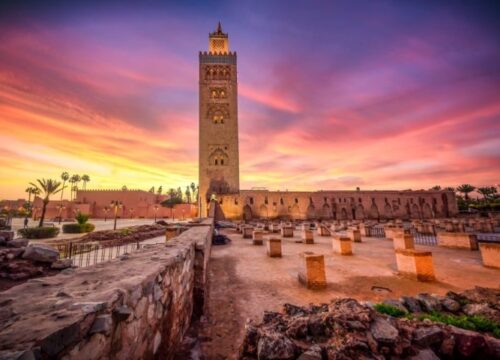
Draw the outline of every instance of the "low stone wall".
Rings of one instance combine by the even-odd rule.
[[[481,254],[483,265],[489,267],[500,268],[500,243],[494,243],[480,242],[479,247]]]
[[[39,358],[62,359],[151,359],[155,358],[170,359],[190,324],[192,317],[201,314],[205,306],[204,299],[207,295],[207,270],[211,244],[212,222],[207,220],[206,226],[194,227],[163,245],[154,245],[112,261],[86,268],[68,269],[56,276],[32,280],[0,293],[0,359],[26,359]]]
[[[478,246],[477,239],[475,235],[462,232],[439,232],[437,235],[437,240],[438,246],[467,249],[470,250],[478,250]]]

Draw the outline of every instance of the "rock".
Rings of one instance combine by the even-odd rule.
[[[446,310],[453,313],[457,312],[460,310],[461,306],[459,302],[449,297],[445,297],[441,302],[442,307]]]
[[[425,349],[423,350],[419,350],[417,354],[414,356],[409,357],[408,360],[439,360],[440,358],[430,349]]]
[[[106,334],[104,335],[109,335],[112,327],[112,320],[111,315],[107,314],[103,315],[100,315],[96,317],[89,332],[90,334],[101,333]]]
[[[307,350],[298,357],[298,360],[321,360],[322,358],[322,350],[320,346],[318,345],[313,345]]]
[[[83,302],[79,303],[74,303],[71,307],[71,309],[81,309],[85,314],[98,312],[106,308],[107,304],[106,302]]]
[[[75,271],[75,269],[71,268],[67,268],[63,270],[59,273],[66,275],[70,275],[74,273]]]
[[[320,337],[325,335],[325,332],[326,328],[325,323],[321,317],[319,316],[312,316],[309,318],[308,325],[308,331],[311,336],[316,337]]]
[[[473,316],[482,316],[487,318],[494,319],[498,318],[498,311],[497,311],[493,309],[486,303],[481,303],[477,304],[468,304],[464,306],[462,310],[466,315]]]
[[[371,325],[370,330],[372,335],[376,341],[386,344],[393,344],[397,338],[399,333],[397,329],[393,326],[386,320],[382,318],[376,318],[374,322]]]
[[[489,288],[476,287],[473,289],[465,290],[461,295],[469,301],[475,303],[487,303],[491,306],[497,306],[500,302],[500,290],[493,289]]]
[[[419,302],[415,298],[411,297],[404,296],[400,299],[402,303],[411,313],[418,313],[422,312],[422,309]]]
[[[294,316],[298,315],[303,316],[306,314],[306,310],[301,307],[286,303],[283,306],[283,310],[285,314],[292,316]]]
[[[481,351],[485,347],[486,343],[484,338],[481,334],[471,331],[457,328],[453,326],[450,326],[452,334],[455,340],[455,352],[461,357],[470,357]]]
[[[500,359],[500,339],[498,339],[488,336],[485,337],[487,351],[486,352],[490,359]]]
[[[422,293],[420,294],[419,294],[415,297],[419,302],[424,311],[428,312],[439,311],[442,309],[441,304],[438,298],[434,296],[430,295],[426,293]]]
[[[303,317],[299,317],[299,318],[294,319],[288,324],[288,328],[286,332],[286,335],[292,338],[297,339],[304,338],[307,336],[308,332],[308,322],[307,318]]]
[[[296,346],[290,339],[283,335],[276,333],[269,333],[271,334],[266,334],[260,337],[257,348],[257,355],[259,360],[272,360],[276,359],[285,360],[289,359],[291,360],[295,358]]]
[[[70,268],[73,266],[73,259],[59,259],[57,260],[51,264],[51,269],[61,270],[65,269]]]
[[[22,257],[29,260],[42,262],[53,263],[58,259],[59,253],[56,249],[50,246],[43,244],[31,244],[30,246],[26,247],[24,253]]]
[[[29,240],[27,239],[21,238],[17,238],[19,239],[14,239],[8,242],[7,241],[7,246],[15,248],[20,248],[28,246]]]
[[[263,322],[267,324],[268,323],[272,322],[275,319],[280,317],[280,314],[276,312],[268,311],[264,311],[263,320]]]
[[[119,322],[127,320],[133,312],[128,306],[124,305],[114,309],[113,312],[113,316],[116,321]]]
[[[413,333],[413,339],[416,344],[423,347],[427,347],[443,341],[444,334],[443,330],[437,326],[433,325],[435,326],[417,328]]]
[[[383,304],[385,304],[396,308],[404,312],[404,313],[408,313],[408,309],[405,307],[401,301],[393,299],[387,299],[383,301]]]
[[[259,332],[256,326],[249,320],[245,324],[245,334],[241,348],[240,352],[244,355],[257,355],[257,346],[260,336]]]

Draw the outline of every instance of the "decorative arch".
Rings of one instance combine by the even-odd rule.
[[[372,219],[379,219],[379,211],[377,205],[374,203],[373,203],[370,208],[369,213],[369,217]]]
[[[316,212],[315,208],[313,204],[310,204],[307,209],[306,212],[306,218],[309,220],[315,219],[316,217]]]
[[[295,219],[300,217],[300,211],[299,207],[297,203],[294,203],[291,208],[290,210],[291,216]]]
[[[430,219],[434,217],[433,214],[432,210],[429,204],[427,203],[425,203],[422,208],[422,215],[424,219]]]
[[[243,207],[243,220],[248,221],[250,221],[252,219],[253,215],[252,216],[252,211],[251,207],[248,204]]]
[[[228,104],[216,104],[218,103],[209,105],[207,112],[207,118],[211,120],[214,124],[224,124],[229,118],[230,117],[229,108]]]
[[[325,203],[322,208],[322,216],[324,219],[328,219],[332,218],[332,213],[329,205]]]
[[[393,210],[390,204],[386,203],[386,205],[384,207],[384,216],[389,219],[392,219],[394,217]]]
[[[420,219],[420,212],[419,208],[417,204],[412,204],[410,208],[411,212],[411,218],[416,219]]]
[[[339,215],[341,221],[342,220],[347,220],[348,218],[348,214],[346,209],[344,208],[342,208]]]
[[[363,220],[365,217],[365,213],[364,208],[362,204],[358,204],[355,209],[355,219],[358,220]]]
[[[268,207],[264,204],[260,206],[259,210],[259,214],[261,218],[269,218]]]
[[[229,158],[226,152],[220,148],[217,148],[210,154],[209,159],[209,164],[215,166],[225,166],[229,165]]]

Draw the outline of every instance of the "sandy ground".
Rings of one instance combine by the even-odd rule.
[[[193,355],[200,354],[207,359],[235,359],[243,334],[246,319],[260,321],[264,310],[279,311],[284,303],[304,304],[328,302],[335,297],[353,297],[359,300],[369,300],[375,302],[388,298],[397,298],[403,295],[414,295],[421,292],[444,294],[449,290],[460,290],[478,286],[500,288],[500,271],[482,267],[479,251],[457,250],[417,245],[417,249],[433,251],[433,259],[437,282],[422,283],[396,275],[396,264],[392,241],[375,238],[363,238],[363,242],[353,244],[354,256],[343,256],[332,253],[330,238],[315,236],[316,243],[312,245],[296,243],[301,233],[297,230],[294,239],[283,239],[283,258],[270,258],[266,256],[266,246],[253,246],[251,240],[244,239],[233,230],[225,230],[232,240],[230,245],[212,247],[209,278],[210,284],[209,313],[206,319],[197,330],[199,342]],[[297,282],[297,273],[301,264],[299,254],[304,251],[311,251],[325,255],[325,263],[328,286],[326,290],[318,291],[307,290]]]

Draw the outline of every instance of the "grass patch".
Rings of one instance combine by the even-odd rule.
[[[402,317],[407,314],[406,312],[394,306],[382,303],[374,304],[374,308],[377,312],[395,317]]]
[[[433,312],[428,314],[423,314],[418,316],[418,320],[423,320],[428,319],[432,321],[454,326],[465,329],[470,330],[481,332],[491,332],[496,338],[500,338],[500,324],[494,321],[481,316],[469,316],[463,315],[459,316],[455,315],[449,315],[438,312]]]

